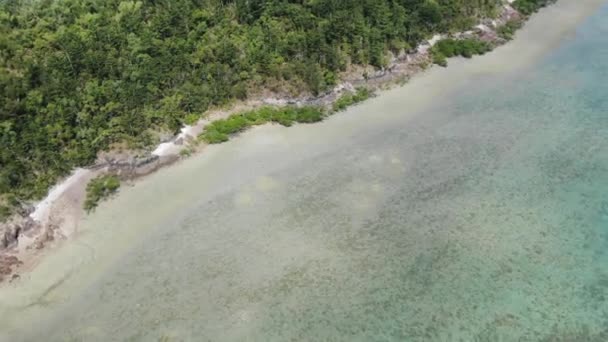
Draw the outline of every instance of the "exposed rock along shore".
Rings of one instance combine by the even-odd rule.
[[[249,109],[267,105],[276,106],[303,106],[308,105],[328,107],[344,93],[353,91],[359,87],[365,87],[371,90],[377,90],[396,83],[404,82],[425,69],[432,63],[429,51],[434,44],[445,38],[478,38],[495,46],[507,43],[497,33],[497,29],[511,20],[520,19],[520,13],[506,3],[497,19],[483,20],[472,30],[451,35],[436,35],[416,48],[414,52],[392,56],[388,67],[378,70],[367,67],[356,66],[342,76],[342,83],[331,90],[318,96],[282,97],[269,97],[252,99],[236,105],[230,109],[212,111],[192,126],[185,126],[177,136],[158,145],[155,150],[142,154],[131,152],[120,154],[109,154],[101,153],[97,163],[91,166],[75,170],[70,176],[50,190],[48,196],[35,206],[24,206],[19,213],[0,225],[0,282],[19,278],[17,271],[33,267],[38,251],[54,240],[62,240],[77,231],[77,224],[83,213],[83,205],[86,194],[86,186],[91,179],[103,174],[116,174],[123,180],[133,180],[151,173],[180,159],[182,150],[195,147],[196,137],[201,134],[209,123]]]

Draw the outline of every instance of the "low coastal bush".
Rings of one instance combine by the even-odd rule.
[[[105,199],[116,192],[120,186],[120,181],[117,176],[111,175],[104,175],[106,176],[101,176],[94,179],[89,182],[86,189],[86,197],[84,205],[84,209],[88,212],[96,208],[98,204],[101,200]]]
[[[215,130],[207,130],[202,136],[203,140],[211,144],[217,144],[228,141],[229,139],[228,135],[219,132]]]
[[[3,222],[10,217],[19,206],[20,204],[15,195],[9,194],[5,194],[7,195],[0,196],[0,222]]]
[[[522,27],[523,23],[521,20],[511,20],[506,23],[498,28],[497,31],[498,36],[506,40],[512,40],[514,37],[516,31]]]
[[[296,112],[295,121],[299,123],[312,123],[322,121],[324,116],[323,111],[318,108],[312,107],[303,107],[305,108],[300,108]]]
[[[226,119],[218,120],[209,124],[199,138],[208,143],[213,144],[221,143],[229,140],[230,136],[243,131],[250,127],[263,124],[270,122],[274,122],[288,127],[296,123],[312,123],[322,121],[325,116],[323,109],[319,107],[312,107],[288,107],[282,108],[264,107],[232,116]]]
[[[536,12],[541,8],[546,6],[556,1],[554,0],[515,0],[512,5],[516,9],[521,13],[525,15],[530,15]]]
[[[470,58],[475,55],[481,55],[491,50],[490,44],[477,39],[464,39],[460,40],[448,38],[440,41],[431,49],[431,53],[434,63],[443,66],[447,66],[447,58],[457,56],[461,56],[466,58]]]
[[[372,93],[366,88],[360,87],[362,88],[358,88],[354,94],[348,93],[344,94],[334,102],[333,107],[333,111],[335,112],[343,110],[352,105],[363,101],[371,97]]]
[[[253,110],[231,116],[228,118],[215,121],[206,126],[205,130],[198,138],[210,144],[217,144],[225,142],[229,140],[230,136],[243,131],[250,127],[267,123],[272,122],[288,127],[296,123],[312,123],[321,121],[327,116],[322,107],[309,106],[301,107],[288,106],[283,108],[269,107],[263,107]],[[363,101],[372,96],[372,92],[366,88],[360,87],[353,93],[348,93],[341,96],[333,105],[333,111],[340,111],[352,105]]]
[[[4,205],[0,205],[0,222],[2,222],[6,220],[12,213],[12,209],[9,207]]]
[[[448,63],[447,62],[447,57],[444,55],[440,53],[432,53],[432,57],[433,63],[443,67],[447,67]]]
[[[188,147],[189,148],[185,148],[179,151],[180,156],[183,157],[188,157],[192,155],[194,151],[192,148]]]

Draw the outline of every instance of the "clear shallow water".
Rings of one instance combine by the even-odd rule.
[[[354,341],[608,341],[608,70],[608,8],[604,8],[580,27],[576,35],[530,67],[512,74],[482,74],[466,80],[467,88],[442,94],[434,105],[413,109],[397,95],[381,98],[314,128],[263,127],[227,145],[211,150],[203,162],[184,164],[143,182],[100,210],[87,223],[98,231],[105,229],[118,246],[127,237],[116,234],[121,228],[162,218],[160,226],[146,228],[145,239],[126,248],[116,261],[100,267],[92,254],[89,267],[101,269],[83,292],[63,296],[54,318],[32,330],[32,340],[133,341],[238,341],[334,340]],[[351,120],[367,120],[363,129]]]

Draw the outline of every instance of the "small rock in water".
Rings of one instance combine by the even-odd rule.
[[[14,266],[18,266],[22,264],[22,263],[17,257],[13,256],[0,255],[0,283],[4,278],[4,276],[7,276],[11,274]]]

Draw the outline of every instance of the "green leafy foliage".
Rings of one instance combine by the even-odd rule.
[[[554,0],[517,0],[513,2],[513,6],[521,13],[525,15],[530,15],[537,11],[541,8],[546,6],[556,1]]]
[[[8,206],[4,205],[0,205],[0,221],[2,221],[6,219],[10,216],[12,212],[12,208],[11,208]]]
[[[53,1],[0,1],[0,194],[12,193],[21,199],[39,198],[45,195],[49,187],[75,167],[91,164],[100,152],[117,143],[140,147],[154,143],[150,131],[167,129],[177,132],[184,123],[192,123],[211,106],[220,106],[264,89],[282,89],[288,85],[292,91],[320,93],[337,83],[337,75],[351,64],[370,64],[377,67],[386,66],[386,52],[416,46],[423,39],[435,33],[456,30],[480,17],[490,15],[501,3],[497,0],[366,0],[341,1],[331,0],[300,1],[286,0],[57,0]],[[236,121],[206,135],[210,141],[225,141],[229,135],[244,128],[244,121]],[[284,113],[272,121],[287,125],[295,121],[312,122],[320,117],[308,112],[295,115]]]
[[[370,91],[366,88],[358,88],[354,94],[348,93],[344,94],[334,102],[333,107],[333,111],[341,111],[345,109],[350,106],[363,101],[367,99],[372,95]]]
[[[487,43],[477,39],[464,39],[460,40],[452,39],[443,39],[436,44],[431,50],[431,53],[433,58],[433,62],[442,66],[447,66],[447,58],[457,56],[461,56],[466,58],[470,58],[475,55],[481,55],[491,50],[491,46]]]
[[[212,144],[216,144],[228,141],[230,136],[243,131],[252,126],[259,125],[271,122],[278,123],[284,126],[291,126],[294,122],[301,123],[312,123],[322,121],[325,115],[322,109],[317,107],[302,107],[298,108],[294,107],[279,108],[267,107],[262,108],[231,116],[229,118],[215,121],[209,124],[200,136],[203,141]]]
[[[181,150],[180,151],[179,153],[181,157],[187,157],[191,156],[194,152],[195,151],[191,148],[185,148]]]
[[[9,194],[0,195],[0,222],[1,222],[8,218],[12,214],[15,209],[19,208],[19,202],[15,195]]]
[[[111,175],[104,175],[96,178],[92,180],[87,184],[86,193],[86,197],[84,205],[84,209],[89,212],[96,208],[99,202],[105,199],[116,192],[120,186],[120,181],[117,176]]]
[[[514,37],[516,31],[522,27],[523,23],[521,20],[513,20],[509,21],[504,25],[498,28],[497,30],[498,36],[506,40],[512,40]]]

